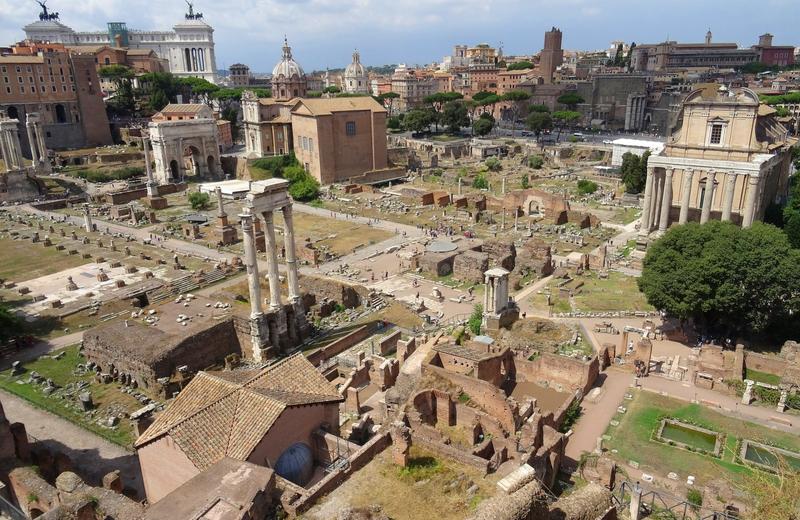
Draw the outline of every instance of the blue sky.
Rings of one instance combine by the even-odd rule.
[[[358,48],[366,65],[393,63],[422,64],[440,60],[457,43],[473,44],[484,42],[497,46],[502,42],[506,54],[528,54],[538,52],[542,47],[544,31],[555,25],[563,30],[565,49],[605,49],[612,39],[650,43],[668,38],[680,41],[701,41],[710,26],[715,40],[750,45],[756,43],[758,35],[767,32],[775,34],[775,44],[800,45],[797,23],[800,19],[800,3],[796,0],[763,0],[757,3],[741,0],[671,0],[654,2],[650,0],[556,0],[256,0],[195,0],[195,7],[215,29],[218,69],[236,62],[248,64],[255,72],[268,72],[279,58],[282,36],[287,34],[297,61],[307,70],[342,67],[348,63],[353,49]],[[100,30],[109,21],[125,21],[130,29],[168,29],[183,17],[187,5],[179,0],[48,0],[49,9],[60,12],[62,22],[77,30]],[[0,0],[0,44],[9,44],[23,37],[22,26],[38,19],[39,8],[33,0]]]

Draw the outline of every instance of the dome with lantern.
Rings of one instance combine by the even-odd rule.
[[[352,62],[346,67],[343,78],[344,82],[344,88],[346,92],[355,93],[368,93],[369,89],[369,83],[367,71],[360,61],[360,54],[358,50],[355,50],[352,56]]]
[[[282,58],[273,68],[271,81],[272,87],[272,96],[277,100],[287,100],[298,97],[305,97],[307,88],[307,80],[304,72],[301,66],[293,59],[291,48],[288,44],[288,40],[285,37],[284,42]]]

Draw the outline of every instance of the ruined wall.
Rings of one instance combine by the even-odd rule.
[[[456,279],[479,284],[484,282],[484,274],[489,266],[489,255],[486,253],[467,250],[458,255],[454,260],[453,267],[453,277]]]
[[[127,190],[110,193],[105,194],[104,198],[106,203],[114,205],[125,204],[146,197],[147,193],[146,188],[138,188],[140,189]],[[171,183],[157,186],[158,194],[162,196],[186,190],[188,186],[186,183]]]
[[[517,379],[537,383],[545,380],[551,385],[557,383],[567,386],[572,389],[580,389],[585,393],[591,388],[599,373],[599,362],[597,356],[586,362],[577,359],[550,353],[543,353],[533,361],[514,359],[516,369]]]
[[[37,179],[28,175],[24,172],[9,172],[0,174],[0,202],[14,202],[31,201],[40,196],[44,192]]]
[[[367,296],[369,291],[363,286],[316,276],[301,276],[299,280],[302,292],[306,292],[310,294],[314,294],[318,302],[326,298],[340,303],[346,308],[353,308],[358,307]]]
[[[348,349],[368,337],[371,332],[371,327],[368,325],[364,325],[345,336],[336,340],[307,356],[308,360],[317,367],[322,362]]]
[[[501,240],[486,240],[482,246],[482,251],[488,254],[490,267],[494,267],[498,266],[510,271],[514,270],[517,253],[513,242],[509,242]]]

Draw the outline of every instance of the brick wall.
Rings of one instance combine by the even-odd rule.
[[[544,353],[533,361],[517,359],[514,360],[518,380],[533,382],[547,380],[550,384],[557,383],[573,389],[581,389],[584,393],[590,389],[599,374],[599,362],[596,355],[587,362],[568,357],[550,353]]]
[[[371,327],[368,325],[364,325],[345,336],[336,340],[314,352],[308,356],[308,360],[316,366],[322,362],[335,356],[367,338],[371,332]]]

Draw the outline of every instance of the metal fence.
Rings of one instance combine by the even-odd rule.
[[[612,498],[618,510],[629,509],[633,494],[640,493],[640,518],[652,518],[682,520],[740,520],[739,516],[732,516],[725,512],[717,511],[691,503],[686,500],[661,491],[637,489],[638,485],[633,485],[624,480],[614,492]]]

